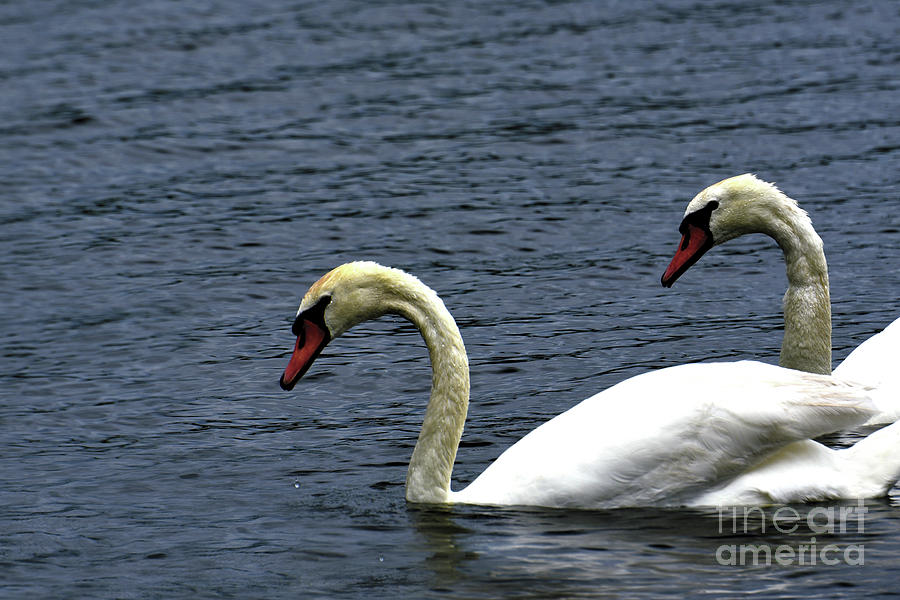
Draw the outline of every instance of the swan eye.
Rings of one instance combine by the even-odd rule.
[[[300,338],[304,337],[303,319],[302,314],[296,317],[294,322],[292,326],[292,333],[296,336]]]
[[[697,227],[706,231],[709,229],[709,222],[713,211],[719,207],[719,202],[714,200],[709,202],[703,207],[685,216],[679,227],[679,232],[687,238],[684,241],[684,248],[689,240],[690,225]]]
[[[324,319],[324,312],[331,300],[331,295],[324,295],[311,307],[298,314],[292,326],[292,333],[302,339],[305,335],[304,321],[311,321],[320,327],[323,331],[327,331],[327,327]]]

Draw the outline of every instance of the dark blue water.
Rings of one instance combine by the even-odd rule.
[[[526,511],[464,507],[430,511],[405,504],[402,481],[430,386],[428,355],[409,324],[389,319],[363,326],[334,343],[292,394],[280,391],[277,382],[293,343],[289,328],[301,295],[324,271],[350,259],[370,259],[411,271],[437,290],[459,322],[470,354],[473,399],[455,473],[460,488],[521,435],[591,394],[642,371],[695,360],[754,357],[776,363],[780,343],[783,264],[774,242],[757,236],[714,250],[670,291],[657,282],[677,243],[681,212],[697,190],[746,170],[775,181],[810,212],[830,257],[836,361],[900,314],[900,7],[892,0],[763,3],[635,0],[628,2],[94,2],[0,2],[0,582],[3,598],[493,598],[721,596],[808,598],[897,596],[900,571],[900,492],[868,504],[864,527],[818,536],[819,544],[865,545],[865,564],[722,565],[716,555],[724,544],[798,545],[810,541],[810,530],[773,531],[771,510],[752,527],[724,528],[715,510]]]

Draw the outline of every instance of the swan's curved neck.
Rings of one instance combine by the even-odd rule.
[[[831,314],[827,265],[821,239],[814,229],[807,214],[788,199],[788,204],[783,204],[777,214],[775,225],[768,233],[775,239],[784,253],[788,286],[783,303],[785,326],[780,361],[780,366],[814,373],[831,374]]]
[[[432,384],[431,395],[417,443],[409,464],[406,483],[406,498],[412,502],[435,503],[448,502],[451,476],[466,417],[469,397],[469,373],[466,351],[456,323],[436,293],[414,277],[409,276],[402,283],[402,288],[391,299],[391,312],[406,317],[418,328],[428,348],[432,366]]]

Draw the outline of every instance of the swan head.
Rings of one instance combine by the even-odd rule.
[[[291,358],[280,380],[281,387],[286,390],[292,389],[331,340],[335,339],[357,324],[395,311],[393,299],[398,281],[412,276],[396,269],[385,267],[373,262],[363,261],[344,264],[330,271],[311,286],[303,298],[291,330],[297,338]]]
[[[774,184],[763,181],[752,174],[744,174],[726,179],[708,187],[695,196],[688,205],[679,228],[682,238],[676,253],[661,279],[663,287],[671,287],[678,278],[692,266],[712,247],[749,233],[766,233],[778,239],[778,232],[774,231],[784,220],[778,214],[786,210],[802,213],[794,201],[782,193]]]

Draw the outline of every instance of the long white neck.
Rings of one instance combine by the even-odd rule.
[[[789,287],[785,294],[783,303],[785,327],[780,360],[780,366],[808,372],[831,374],[831,314],[827,265],[821,239],[814,229],[807,214],[796,206],[794,202],[778,192],[785,202],[779,203],[768,234],[776,240],[784,254]]]
[[[414,277],[408,275],[396,283],[398,287],[392,295],[390,312],[404,316],[418,328],[428,348],[432,366],[432,381],[431,398],[427,407],[422,427],[408,469],[406,484],[406,499],[411,502],[440,503],[448,501],[451,476],[466,417],[469,397],[469,372],[466,351],[456,323],[436,293]]]

